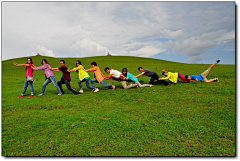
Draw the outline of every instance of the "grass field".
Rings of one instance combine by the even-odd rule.
[[[120,83],[115,81],[113,84],[117,86],[117,90],[105,89],[98,82],[95,86],[101,90],[97,93],[91,92],[83,82],[84,93],[80,95],[74,95],[64,86],[65,95],[57,96],[57,91],[51,82],[47,87],[44,96],[29,98],[30,88],[28,87],[25,98],[16,98],[22,93],[25,77],[25,71],[23,67],[16,67],[11,63],[16,62],[20,64],[26,62],[26,57],[2,61],[2,156],[232,156],[236,156],[235,119],[235,65],[216,65],[207,78],[219,77],[219,82],[205,83],[201,82],[172,84],[168,87],[159,84],[151,87],[128,89],[123,89]],[[179,72],[185,75],[200,74],[211,65],[205,64],[186,64],[147,58],[111,56],[81,58],[82,63],[87,69],[91,67],[90,63],[95,60],[105,75],[104,68],[109,67],[120,71],[126,66],[129,72],[136,75],[141,73],[136,69],[140,66],[154,71],[160,75],[162,69],[173,72]],[[42,85],[45,79],[42,71],[34,71],[35,80],[33,84],[36,96],[41,92]],[[37,56],[33,58],[35,66],[40,66],[41,59],[46,58],[52,67],[59,67],[59,58],[54,58]],[[79,90],[77,72],[71,73],[71,86]],[[76,58],[64,58],[66,65],[71,69],[75,66]],[[150,78],[143,76],[138,79],[142,83],[148,83]],[[57,82],[61,77],[63,72],[54,72]],[[93,72],[89,72],[92,79]]]

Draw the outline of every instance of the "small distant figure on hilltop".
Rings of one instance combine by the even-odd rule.
[[[41,56],[38,52],[36,56]]]
[[[111,56],[112,55],[108,52],[107,56]]]

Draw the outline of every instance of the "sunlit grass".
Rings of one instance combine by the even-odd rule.
[[[212,78],[218,77],[221,82],[205,83],[199,82],[174,84],[169,87],[160,85],[151,87],[128,89],[123,89],[118,81],[113,83],[117,86],[117,90],[104,89],[100,83],[95,85],[101,90],[95,94],[83,84],[84,94],[75,96],[64,86],[65,95],[57,96],[57,91],[52,83],[48,85],[44,96],[29,99],[30,91],[28,87],[25,98],[17,98],[21,93],[25,79],[24,68],[13,66],[12,62],[25,63],[27,58],[19,58],[2,62],[2,156],[9,156],[235,156],[235,65],[216,65],[207,77]],[[145,58],[110,56],[98,57],[80,58],[86,69],[91,67],[90,63],[95,60],[105,75],[104,68],[109,67],[120,71],[125,67],[134,75],[140,74],[137,68],[141,66],[156,72],[160,75],[162,69],[174,72],[179,72],[184,75],[199,74],[207,69],[209,65],[189,64],[178,63]],[[44,78],[43,71],[34,71],[35,80],[34,85],[35,95],[40,94]],[[42,59],[46,58],[52,67],[58,67],[60,58],[40,57],[33,57],[34,64],[39,67]],[[79,90],[77,73],[71,73],[71,86]],[[72,69],[79,58],[64,58],[68,67]],[[62,77],[62,72],[54,72],[57,82]],[[145,83],[149,83],[149,77],[143,76],[138,79]],[[93,73],[89,73],[93,79]]]

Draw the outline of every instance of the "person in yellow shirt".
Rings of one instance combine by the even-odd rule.
[[[84,72],[84,67],[81,62],[82,61],[77,60],[76,64],[76,68],[74,68],[71,70],[69,71],[71,72],[75,72],[75,71],[77,72],[79,76],[79,80],[78,85],[79,83],[80,91],[78,92],[83,93],[82,84],[80,83],[85,82],[87,87],[87,88],[91,89],[95,89],[95,88],[89,85],[89,81],[90,77],[88,73],[85,71]]]
[[[169,80],[173,83],[175,83],[179,82],[178,79],[179,78],[183,80],[185,82],[187,82],[185,78],[181,73],[176,73],[178,72],[175,73],[169,72],[164,69],[163,71],[162,69],[162,75],[166,76],[162,78],[159,78],[159,80],[164,80],[168,79]]]

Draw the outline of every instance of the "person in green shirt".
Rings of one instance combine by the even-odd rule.
[[[82,65],[81,61],[77,60],[76,64],[76,68],[74,68],[71,70],[69,71],[72,72],[76,71],[78,73],[79,77],[79,83],[78,81],[80,89],[80,91],[78,92],[83,93],[82,84],[80,83],[85,82],[86,82],[86,84],[87,88],[94,89],[95,89],[95,88],[89,85],[89,81],[90,77],[88,73],[84,70],[84,66]]]
[[[151,87],[154,85],[150,84],[143,84],[143,85],[139,83],[138,79],[136,78],[132,78],[135,76],[133,75],[127,71],[127,68],[123,68],[122,70],[122,74],[126,77],[125,78],[128,82],[129,83],[131,84],[130,80],[131,81],[138,85],[138,87]]]

